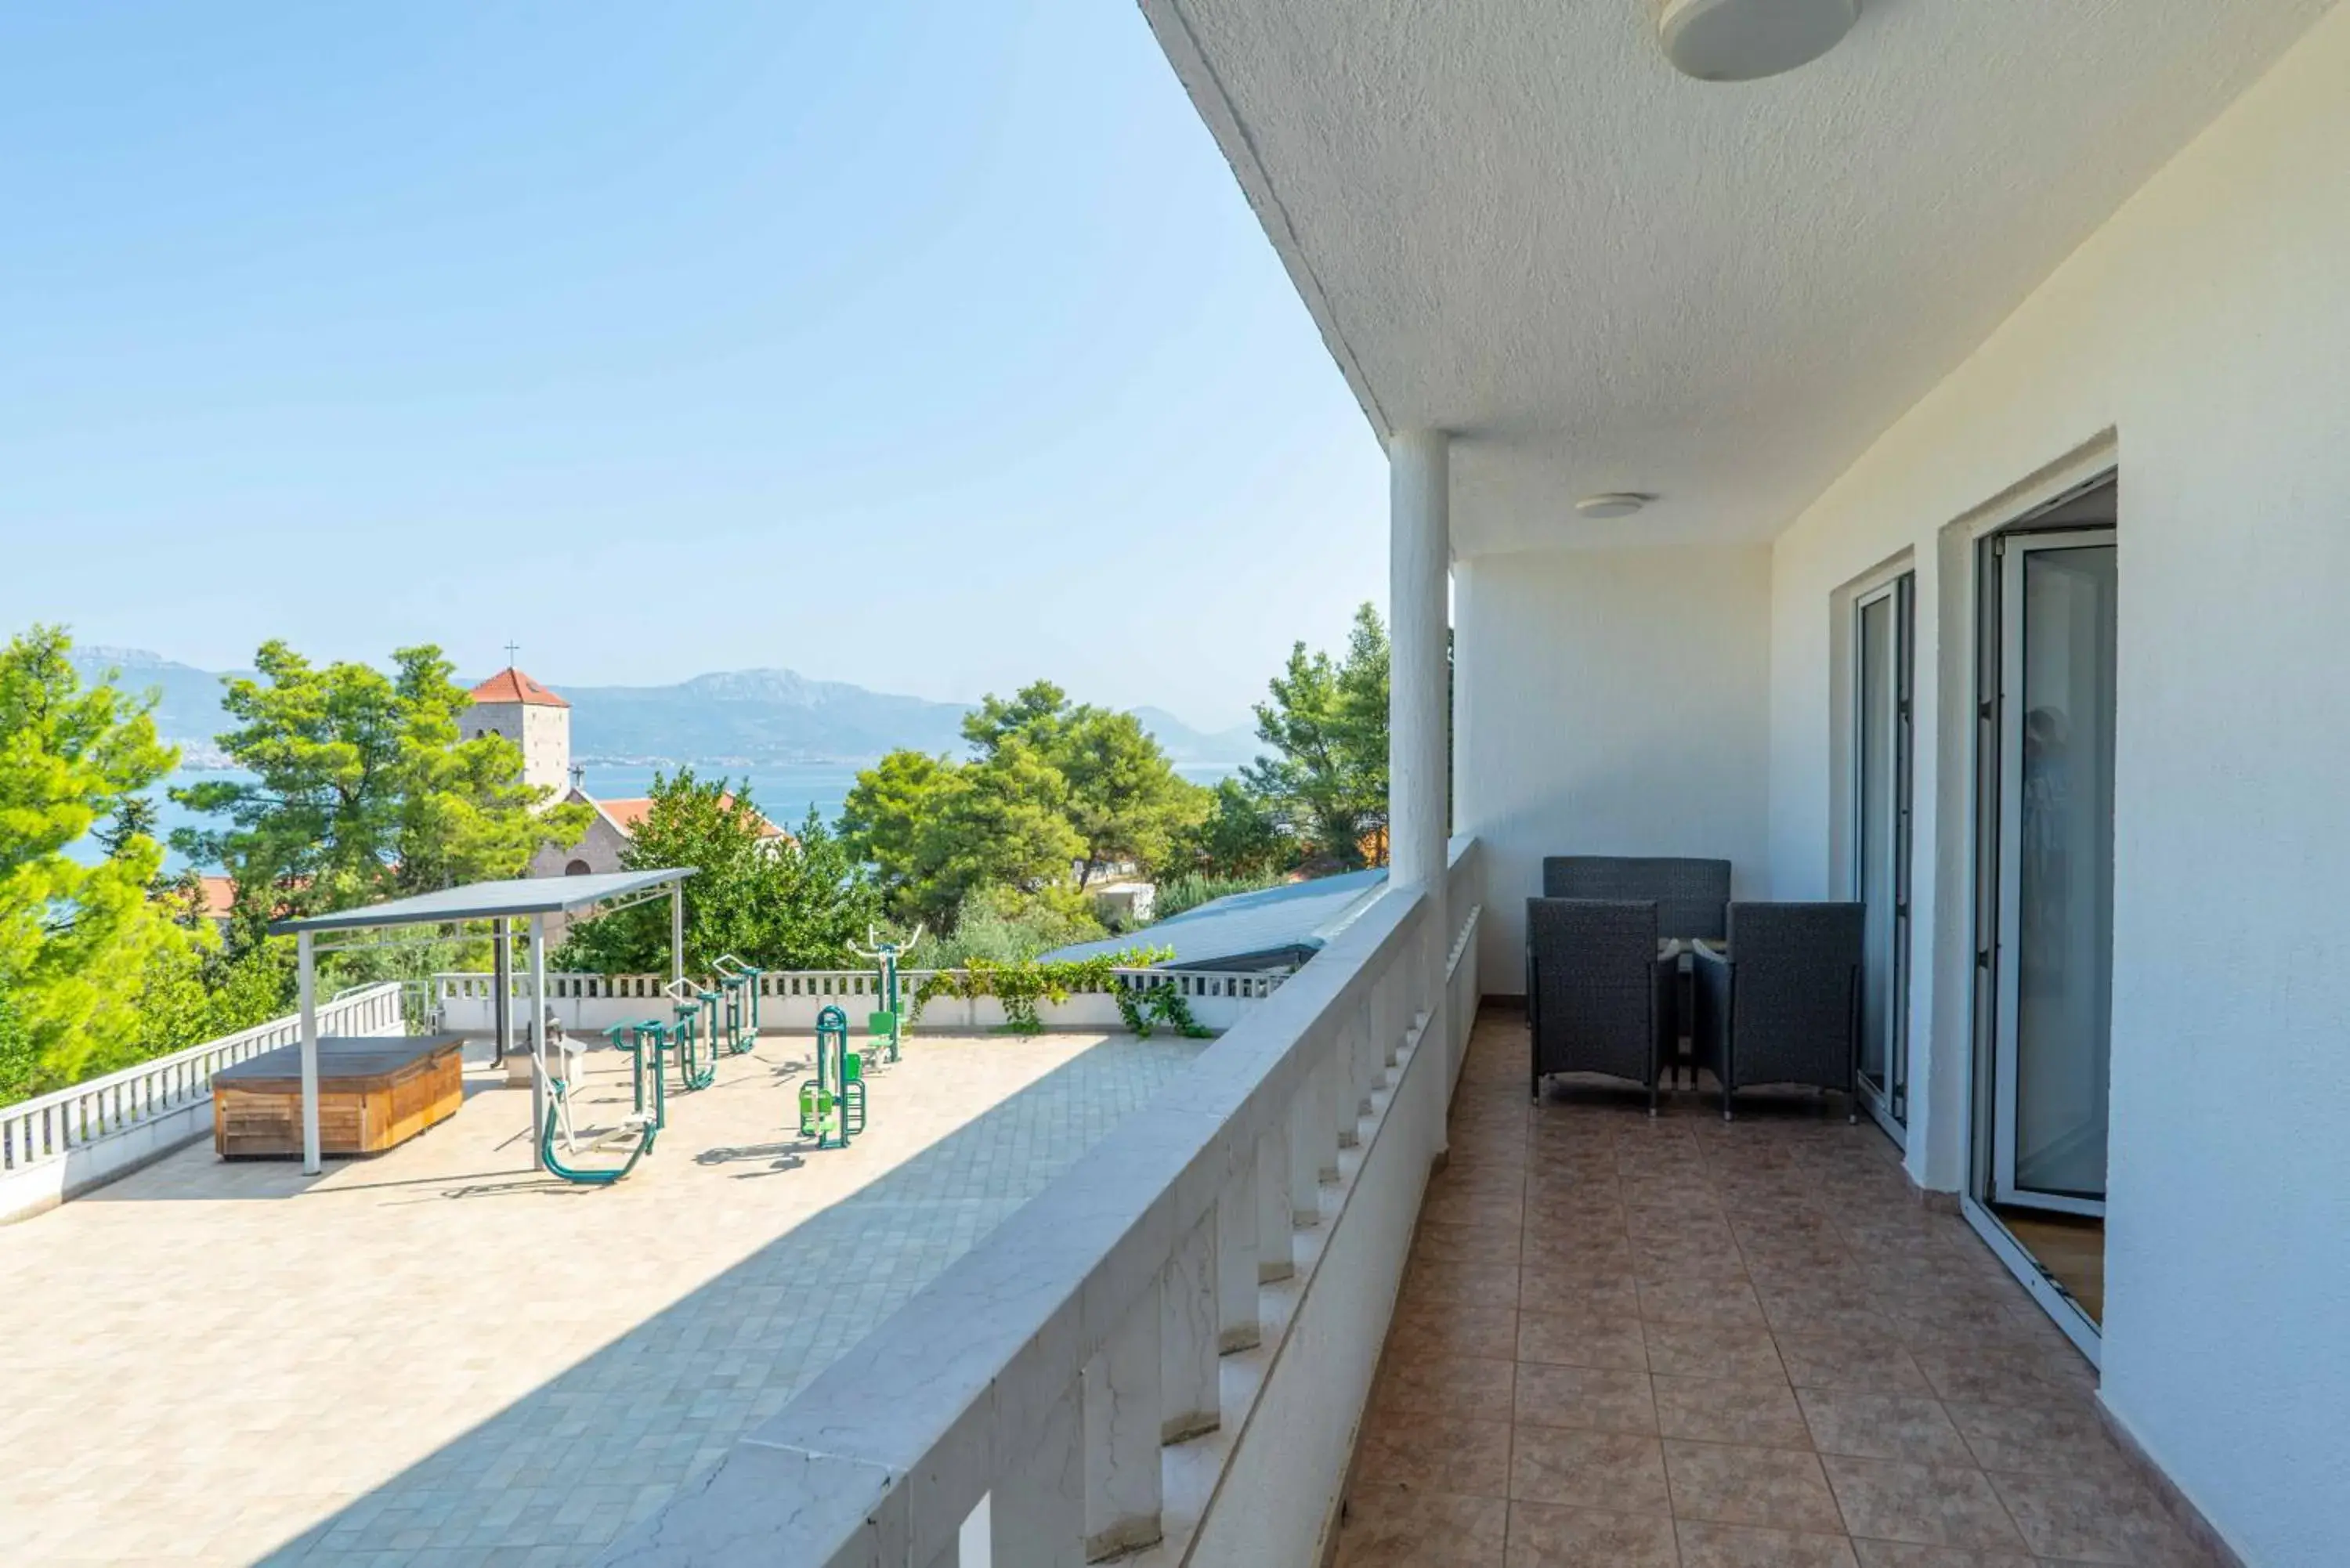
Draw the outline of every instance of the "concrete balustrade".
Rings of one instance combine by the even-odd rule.
[[[1337,1494],[1384,1335],[1476,998],[1474,909],[1462,871],[1475,846],[1454,845],[1446,888],[1390,891],[1277,991],[1256,1000],[1173,1085],[945,1272],[602,1560],[629,1568],[758,1563],[830,1568],[1068,1568],[1114,1556],[1140,1564],[1310,1561],[1333,1527]],[[1449,891],[1458,926],[1435,925]]]

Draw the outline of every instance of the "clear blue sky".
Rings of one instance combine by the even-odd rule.
[[[1160,704],[1203,726],[1238,722],[1294,638],[1335,647],[1354,602],[1385,597],[1384,470],[1374,441],[1231,175],[1133,6],[1115,0],[860,0],[856,4],[18,5],[0,20],[0,630],[58,619],[79,637],[225,668],[273,634],[316,656],[380,659],[398,644],[437,640],[468,671],[494,668],[508,638],[551,683],[661,682],[706,670],[768,665],[937,698],[968,699],[1044,673],[1097,701]]]

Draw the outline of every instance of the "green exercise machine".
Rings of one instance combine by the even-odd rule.
[[[876,962],[879,971],[876,994],[883,1006],[868,1015],[868,1054],[893,1064],[899,1060],[905,1016],[900,990],[899,964],[922,939],[923,928],[918,925],[913,935],[902,943],[878,941],[874,929],[868,926],[868,946],[850,950]]]
[[[716,960],[712,967],[723,992],[724,1036],[728,1054],[738,1055],[749,1053],[755,1045],[760,1025],[760,986],[765,971],[744,963],[730,953]]]
[[[818,1013],[816,1029],[816,1077],[802,1081],[798,1092],[800,1137],[814,1139],[818,1149],[847,1148],[851,1137],[863,1134],[866,1127],[866,1090],[860,1055],[849,1050],[847,1014],[837,1005],[827,1005]]]
[[[616,1167],[568,1166],[558,1152],[576,1154],[581,1149],[573,1127],[568,1097],[579,1056],[574,1050],[560,1050],[563,1066],[559,1074],[549,1067],[544,1044],[535,1051],[534,1067],[546,1083],[547,1107],[541,1129],[539,1153],[546,1170],[567,1183],[607,1187],[625,1178],[643,1158],[652,1152],[665,1121],[665,1093],[660,1064],[669,1027],[656,1020],[619,1025],[605,1031],[616,1048],[632,1056],[633,1108],[616,1128],[587,1146],[592,1151],[608,1151],[619,1139],[630,1139],[624,1162]]]
[[[719,1044],[715,1036],[719,992],[701,989],[689,981],[673,981],[662,989],[673,1001],[674,1022],[671,1027],[682,1089],[691,1092],[708,1087],[715,1079]]]

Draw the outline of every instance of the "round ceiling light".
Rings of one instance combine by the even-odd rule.
[[[1663,49],[1672,65],[1689,76],[1707,81],[1748,81],[1770,77],[1801,67],[1825,55],[1846,35],[1858,18],[1861,0],[1667,0],[1659,25]]]
[[[1581,516],[1590,519],[1610,519],[1629,516],[1640,511],[1653,497],[1636,493],[1605,493],[1586,497],[1575,504],[1575,509]]]

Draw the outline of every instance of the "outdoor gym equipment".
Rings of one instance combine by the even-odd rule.
[[[879,971],[877,993],[882,1002],[881,1009],[868,1014],[868,1034],[872,1050],[876,1054],[886,1049],[886,1060],[893,1064],[899,1059],[904,1013],[901,1004],[899,969],[900,960],[910,955],[923,935],[923,928],[918,925],[913,936],[901,944],[878,941],[874,928],[868,926],[868,946],[850,950],[876,961]]]
[[[815,1139],[818,1149],[847,1148],[852,1136],[863,1134],[866,1127],[866,1097],[860,1056],[848,1049],[848,1028],[846,1013],[837,1005],[827,1005],[818,1013],[816,1029],[816,1077],[801,1082],[798,1096],[801,1137]]]
[[[568,1099],[577,1053],[567,1049],[562,1052],[565,1066],[561,1076],[548,1069],[544,1046],[534,1051],[534,1065],[546,1084],[548,1104],[539,1139],[539,1152],[545,1169],[566,1182],[595,1186],[612,1185],[624,1178],[652,1150],[665,1121],[665,1094],[660,1062],[666,1026],[657,1021],[619,1025],[606,1032],[617,1048],[628,1052],[632,1059],[634,1107],[615,1129],[594,1141],[591,1149],[608,1149],[615,1138],[635,1136],[622,1165],[606,1168],[575,1167],[565,1164],[556,1152],[558,1135],[565,1152],[576,1152],[578,1146],[574,1133]],[[633,1036],[624,1044],[623,1033]],[[650,1080],[650,1106],[647,1086]]]
[[[731,1054],[746,1054],[755,1045],[760,1023],[760,983],[765,971],[728,954],[717,959],[712,966],[724,993],[724,1019],[726,1047]]]
[[[699,989],[687,981],[678,980],[662,988],[674,1002],[675,1022],[672,1027],[682,1089],[692,1091],[706,1088],[715,1080],[717,1049],[715,1025],[718,993]],[[701,1044],[706,1039],[710,1047],[710,1060],[705,1066],[701,1060]],[[710,1027],[705,1031],[702,1025],[705,1012],[709,1016]]]

